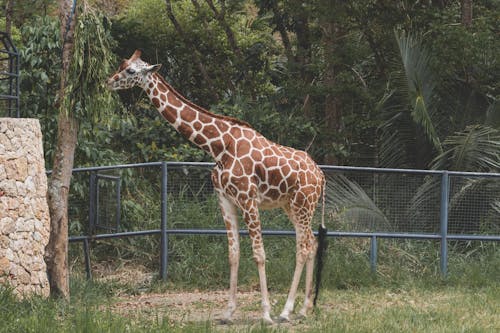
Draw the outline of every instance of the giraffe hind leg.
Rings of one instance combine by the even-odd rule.
[[[289,293],[284,307],[279,317],[280,321],[290,321],[290,315],[293,311],[298,287],[304,266],[306,266],[305,293],[304,305],[300,312],[300,316],[305,316],[312,305],[312,292],[314,257],[317,247],[315,238],[310,225],[312,219],[312,215],[305,216],[301,219],[297,219],[296,215],[290,212],[287,212],[295,227],[296,233],[296,265]]]

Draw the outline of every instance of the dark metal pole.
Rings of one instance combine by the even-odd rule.
[[[161,237],[161,247],[160,278],[163,280],[167,280],[168,249],[167,221],[167,181],[168,177],[167,164],[166,162],[162,162],[161,167]]]
[[[94,234],[95,232],[96,223],[97,207],[96,208],[97,196],[96,186],[97,180],[97,175],[95,171],[91,171],[90,175],[89,184],[89,226],[88,235],[90,236]]]
[[[87,238],[86,237],[83,241],[84,259],[85,263],[86,275],[88,280],[91,280],[92,278],[91,269],[90,258],[90,254],[89,243]]]
[[[441,196],[440,219],[440,231],[441,239],[440,262],[440,268],[442,276],[445,277],[447,276],[447,258],[448,254],[447,245],[448,223],[448,214],[449,192],[449,175],[447,171],[442,172],[441,187]]]
[[[377,259],[377,238],[376,236],[372,236],[371,238],[370,247],[370,266],[372,273],[376,273]]]
[[[119,232],[120,228],[121,220],[121,178],[118,178],[117,180],[116,191],[116,198],[117,202],[116,213],[116,232]]]

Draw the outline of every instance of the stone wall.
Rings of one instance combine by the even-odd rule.
[[[35,293],[45,296],[49,295],[49,288],[45,262],[43,256],[48,241],[50,224],[47,200],[47,179],[45,171],[42,138],[39,122],[35,119],[24,119],[0,118],[0,284],[11,286],[16,294],[20,296],[25,296]]]

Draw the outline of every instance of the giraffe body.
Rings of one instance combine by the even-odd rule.
[[[237,279],[239,262],[239,230],[237,216],[237,209],[241,209],[252,243],[253,255],[258,269],[262,296],[263,320],[272,323],[265,269],[265,254],[262,237],[259,209],[283,208],[296,230],[296,267],[287,301],[280,316],[281,320],[289,320],[289,315],[293,310],[296,292],[304,266],[306,266],[306,287],[304,304],[300,312],[304,317],[312,305],[312,285],[314,258],[317,248],[317,244],[311,228],[311,223],[316,206],[323,192],[325,179],[322,171],[307,153],[277,144],[267,139],[244,122],[230,117],[214,114],[190,102],[172,88],[157,72],[159,65],[149,65],[140,59],[140,51],[136,51],[130,59],[123,61],[118,71],[107,81],[110,88],[116,90],[139,86],[143,88],[152,102],[165,119],[184,137],[212,155],[216,163],[211,176],[218,197],[227,232],[230,270],[230,283],[228,307],[223,316],[223,321],[230,321],[236,308]]]

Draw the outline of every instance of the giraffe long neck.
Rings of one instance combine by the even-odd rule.
[[[228,131],[231,125],[230,119],[234,119],[216,115],[209,112],[189,101],[172,88],[161,76],[155,73],[150,76],[143,88],[145,90],[153,104],[164,118],[184,137],[196,145],[209,153],[217,161],[221,154],[225,149],[226,144],[222,138],[223,134]]]

